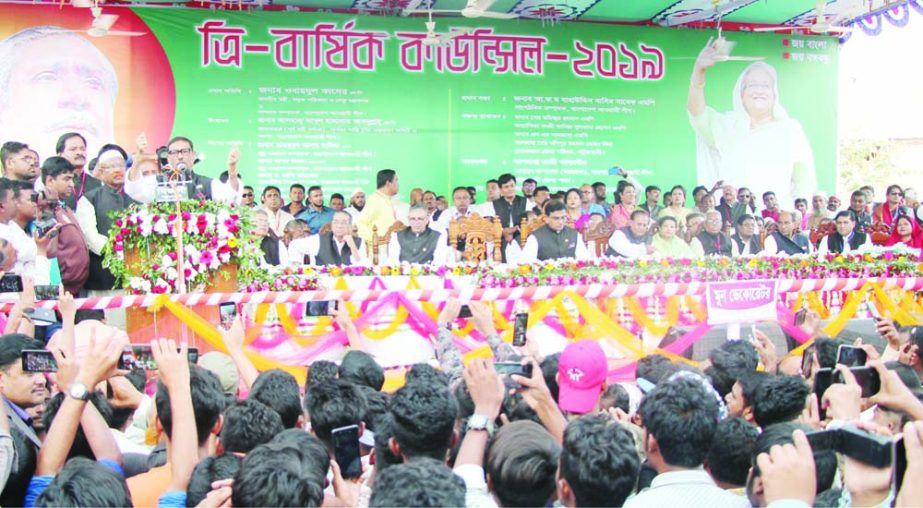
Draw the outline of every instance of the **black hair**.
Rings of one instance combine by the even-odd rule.
[[[96,458],[84,433],[82,426],[78,426],[68,454],[68,458],[83,457],[94,461]],[[66,397],[66,393],[58,392],[46,402],[42,418],[42,422],[45,429],[50,429],[52,424]],[[106,422],[108,427],[112,416],[112,409],[102,392],[95,391],[90,394],[89,402],[95,407]]]
[[[600,398],[601,409],[604,410],[608,408],[618,408],[628,415],[630,408],[630,397],[626,389],[621,385],[617,383],[613,383],[608,385]]]
[[[377,417],[374,423],[375,428],[374,439],[375,467],[379,472],[390,466],[403,463],[403,457],[394,454],[390,448],[389,442],[393,435],[393,419],[390,413],[386,413]]]
[[[75,324],[90,320],[101,321],[105,320],[105,314],[103,310],[99,309],[78,309],[75,314]]]
[[[636,378],[642,378],[656,385],[670,376],[677,370],[675,364],[668,358],[662,355],[656,354],[651,354],[638,359],[636,370]]]
[[[486,452],[485,471],[491,480],[493,493],[504,507],[515,507],[546,506],[556,490],[555,476],[561,451],[561,447],[540,424],[530,421],[516,421],[502,427],[493,438]]]
[[[99,150],[97,154],[97,159],[103,154],[108,151],[113,150],[119,152],[122,156],[122,157],[127,163],[128,159],[128,154],[123,148],[116,144],[108,143],[110,144],[104,144]]]
[[[405,458],[425,456],[444,461],[452,439],[457,411],[456,400],[449,393],[447,387],[431,383],[417,383],[408,383],[392,396],[390,412],[393,419],[393,437],[399,445]]]
[[[759,429],[742,418],[736,417],[731,417],[720,422],[717,427],[712,445],[708,452],[706,459],[709,472],[715,480],[740,487],[745,486],[747,479],[752,453],[759,434]]]
[[[281,191],[279,187],[273,185],[269,185],[263,188],[261,195],[261,198],[265,198],[267,192],[274,190],[281,196]]]
[[[335,199],[340,199],[340,200],[345,202],[345,198],[344,197],[341,193],[332,193],[330,197],[330,202],[331,202]]]
[[[305,191],[305,187],[301,184],[297,183],[290,185],[290,192],[295,189],[299,189],[303,192]]]
[[[750,220],[755,220],[754,216],[753,216],[749,214],[744,214],[737,218],[735,225],[737,226],[741,226],[745,221]]]
[[[73,173],[75,169],[72,163],[63,157],[53,156],[44,160],[41,169],[41,178],[43,183],[49,178],[56,178],[61,175],[68,173]]]
[[[21,355],[23,350],[32,349],[44,349],[44,345],[39,341],[27,335],[16,333],[0,336],[0,369],[8,369],[13,363],[21,361]]]
[[[453,473],[443,462],[427,458],[421,458],[412,462],[389,467],[378,476],[373,486],[369,504],[370,508],[381,507],[410,506],[423,508],[427,507],[466,506],[466,488],[462,479]]]
[[[544,358],[540,365],[543,377],[555,402],[558,402],[559,386],[557,376],[559,368],[560,353],[555,353]]]
[[[296,448],[309,462],[315,466],[315,476],[319,478],[326,478],[330,467],[330,455],[326,447],[321,441],[311,434],[300,429],[287,429],[274,437],[270,444]]]
[[[515,183],[517,181],[516,177],[512,174],[508,173],[504,173],[497,178],[497,182],[500,187],[511,181]]]
[[[547,216],[555,212],[559,211],[566,210],[566,206],[564,202],[556,199],[553,199],[548,201],[545,205],[544,210],[544,214]]]
[[[357,388],[363,393],[366,398],[368,407],[363,421],[369,431],[376,432],[375,423],[381,416],[389,412],[390,404],[390,396],[367,386],[357,384]]]
[[[323,500],[323,477],[317,477],[317,467],[294,447],[277,444],[267,444],[258,447],[245,457],[234,479],[232,498],[232,506],[290,506],[313,507],[320,506]]]
[[[410,370],[405,375],[405,384],[410,384],[419,383],[430,384],[434,383],[447,388],[449,387],[450,380],[448,376],[445,372],[435,369],[433,366],[426,363],[418,363],[411,366]]]
[[[526,183],[530,183],[537,184],[537,182],[535,179],[531,178],[527,178],[523,181],[524,185]]]
[[[13,181],[5,177],[0,177],[0,201],[4,200],[6,196],[7,192],[11,192],[13,189]],[[2,163],[0,163],[0,167],[2,167]]]
[[[550,194],[550,190],[547,186],[543,185],[540,185],[535,188],[533,192],[536,193],[540,191],[549,192]]]
[[[298,420],[303,414],[301,399],[298,383],[294,376],[289,373],[279,369],[272,369],[259,374],[251,388],[249,398],[262,403],[277,413],[280,417],[284,428],[293,428],[298,424]]]
[[[222,427],[219,438],[225,453],[247,453],[259,445],[270,442],[276,435],[284,430],[282,420],[278,413],[266,405],[251,398],[237,402],[226,410]]]
[[[840,345],[849,345],[849,343],[843,340],[830,338],[817,338],[814,342],[815,357],[817,360],[820,368],[835,368],[838,355],[838,349]]]
[[[523,397],[521,393],[514,393],[512,394],[506,393],[502,405],[502,411],[507,417],[510,422],[525,420],[533,421],[537,423],[541,423],[541,419],[535,411]],[[498,424],[502,423],[498,419]]]
[[[354,385],[338,379],[324,382],[314,386],[306,394],[304,400],[304,406],[309,415],[312,431],[329,449],[333,450],[332,429],[354,425],[360,425],[363,421],[368,409],[368,403],[363,393]]]
[[[79,457],[67,461],[45,490],[35,500],[34,507],[75,507],[80,506],[117,507],[132,506],[132,501],[128,488],[123,478],[111,468],[89,459]]]
[[[648,185],[645,189],[645,194],[646,194],[652,191],[661,191],[661,188],[656,185]]]
[[[637,209],[632,212],[630,216],[630,220],[634,221],[637,217],[642,216],[650,217],[650,213],[646,210],[642,209]]]
[[[110,405],[112,413],[111,417],[107,420],[110,428],[121,430],[125,425],[129,418],[133,416],[136,408],[126,407],[114,407]],[[146,382],[146,373],[142,370],[135,370],[128,373],[125,377],[139,393],[143,393]],[[111,400],[111,387],[108,396]]]
[[[606,183],[597,181],[592,184],[592,187],[594,191],[598,191],[598,189],[606,187]]]
[[[575,497],[577,506],[622,506],[635,487],[641,462],[632,433],[620,424],[605,415],[597,414],[583,415],[572,421],[566,428],[561,452],[559,474],[562,479],[566,480]]]
[[[754,346],[747,341],[729,341],[709,352],[709,359],[712,365],[705,371],[712,385],[722,398],[726,396],[731,390],[736,379],[745,373],[755,372],[759,362],[759,356]]]
[[[698,192],[703,192],[708,193],[708,189],[706,186],[702,185],[697,185],[699,186],[694,187],[692,191],[692,195],[695,199],[696,194],[700,193]]]
[[[169,140],[166,146],[168,147],[173,144],[180,141],[184,141],[189,144],[190,148],[194,150],[194,146],[192,140],[187,137],[181,136],[175,136]]]
[[[375,360],[371,355],[362,351],[355,350],[351,350],[344,357],[339,367],[339,378],[345,381],[359,385],[367,386],[377,391],[381,390],[384,384],[385,377],[384,370]]]
[[[338,378],[338,368],[335,363],[325,360],[319,360],[310,364],[307,374],[306,389],[306,393],[314,386],[321,383]]]
[[[657,441],[661,455],[666,464],[677,467],[693,468],[701,465],[712,443],[718,416],[718,404],[715,398],[697,379],[681,378],[658,384],[641,402],[639,412],[645,428]]]
[[[762,382],[772,376],[772,375],[762,371],[755,371],[742,373],[735,381],[741,385],[741,390],[746,406],[752,406],[752,402],[757,396],[756,391]]]
[[[198,463],[192,473],[186,492],[186,507],[195,507],[210,493],[212,482],[234,478],[240,467],[242,458],[232,453],[225,453],[220,455],[207,457]]]
[[[794,420],[801,414],[805,407],[807,397],[810,393],[810,389],[804,379],[799,376],[776,375],[764,379],[756,389],[754,397],[748,401],[753,412],[754,420],[762,429],[770,425]]]
[[[848,210],[843,210],[839,212],[835,215],[834,220],[835,221],[841,218],[849,218],[852,223],[856,221],[855,213],[851,210],[847,209]]]
[[[66,143],[69,139],[76,137],[80,138],[83,142],[86,147],[87,145],[86,138],[82,135],[76,132],[69,132],[61,135],[58,139],[55,146],[56,153],[60,154],[64,152]]]
[[[5,166],[6,160],[14,154],[17,154],[24,150],[29,149],[28,145],[20,142],[12,141],[4,142],[0,149],[0,166]]]
[[[774,446],[794,443],[792,435],[795,430],[800,429],[806,432],[811,432],[810,428],[802,424],[791,422],[775,424],[765,427],[756,440],[751,459],[751,465],[753,469],[751,481],[761,475],[756,459],[759,454],[768,452]],[[824,492],[832,487],[837,468],[837,461],[835,452],[831,450],[813,450],[816,473],[816,492]]]
[[[378,172],[376,178],[376,183],[378,190],[384,187],[395,179],[396,175],[395,171],[391,169],[383,169]]]
[[[767,191],[762,194],[762,198],[765,200],[769,195],[775,196],[775,192],[773,191]]]
[[[196,365],[190,365],[190,388],[199,446],[205,443],[226,405],[226,401],[220,381],[214,373]],[[157,390],[155,397],[157,416],[167,436],[172,438],[172,413],[170,405],[170,395],[162,382],[158,381]]]
[[[321,186],[319,185],[313,185],[309,187],[307,192],[310,196],[310,193],[316,190],[322,190]]]

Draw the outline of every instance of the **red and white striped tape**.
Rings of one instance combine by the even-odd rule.
[[[698,295],[705,293],[705,282],[687,283],[649,283],[630,285],[609,285],[551,286],[508,288],[485,288],[414,290],[324,290],[300,292],[209,293],[196,293],[168,295],[171,301],[187,306],[215,306],[225,302],[233,302],[241,304],[278,303],[293,303],[326,300],[340,300],[358,302],[379,300],[392,293],[400,293],[409,300],[441,302],[453,297],[463,301],[530,300],[534,301],[550,299],[568,290],[587,298],[599,298],[637,296],[643,297],[654,296]],[[906,278],[849,278],[794,280],[779,280],[778,293],[797,293],[858,290],[867,282],[879,283],[885,289],[900,289],[917,291],[923,289],[923,278],[910,277]],[[160,295],[117,296],[79,299],[75,301],[79,309],[145,308],[154,305]],[[36,301],[36,307],[57,309],[57,301]],[[8,312],[13,305],[12,301],[0,305],[0,312]]]

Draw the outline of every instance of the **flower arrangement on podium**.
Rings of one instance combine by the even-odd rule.
[[[181,265],[186,291],[200,291],[223,280],[228,282],[235,272],[244,285],[260,271],[259,264],[261,250],[251,235],[250,211],[214,201],[183,201],[180,205],[181,213],[177,216],[177,204],[168,202],[134,206],[113,215],[113,225],[109,233],[109,241],[104,249],[104,263],[124,288],[132,294],[173,293],[178,291]],[[175,229],[178,224],[182,224],[182,254],[178,250]]]

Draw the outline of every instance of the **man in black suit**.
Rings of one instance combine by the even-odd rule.
[[[509,242],[520,239],[520,221],[526,216],[527,198],[516,195],[517,183],[515,176],[508,173],[501,175],[498,179],[501,191],[501,197],[493,201],[494,215],[500,219],[503,230],[503,242],[502,246],[504,261],[506,261],[505,249]]]

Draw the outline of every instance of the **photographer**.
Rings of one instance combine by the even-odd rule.
[[[46,159],[42,166],[42,180],[44,184],[39,217],[35,225],[35,230],[38,237],[50,235],[47,247],[47,256],[58,259],[61,281],[67,291],[74,295],[78,295],[89,276],[89,250],[82,231],[78,224],[76,214],[64,204],[74,194],[74,184],[73,179],[74,167],[66,158],[54,156]]]

